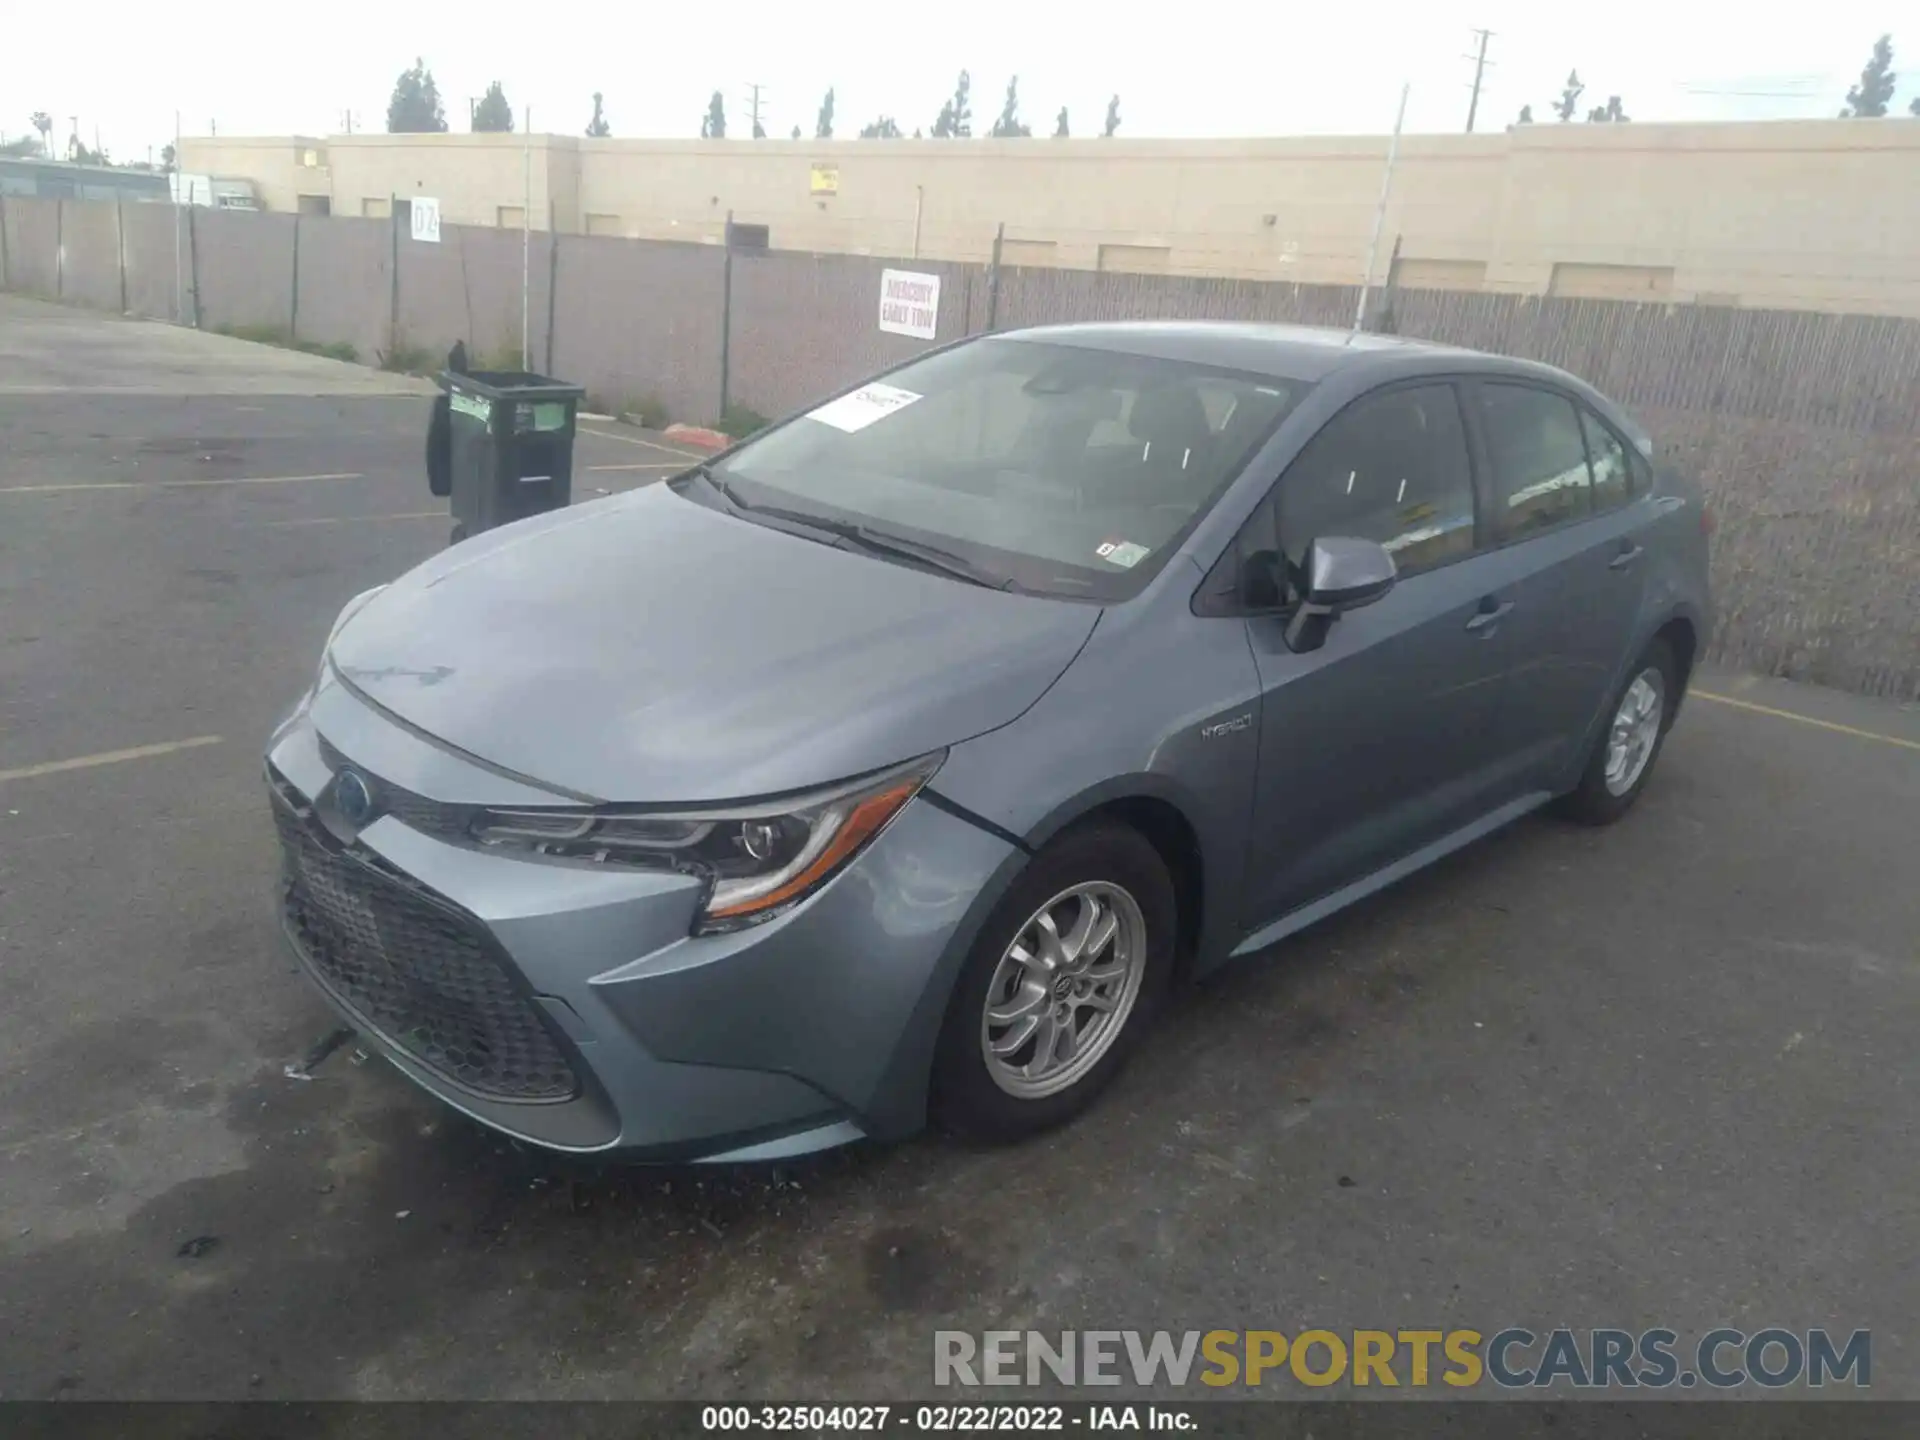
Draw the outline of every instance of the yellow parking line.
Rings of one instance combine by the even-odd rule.
[[[323,481],[335,481],[365,478],[360,472],[339,472],[333,473],[286,476],[216,478],[162,481],[87,482],[70,484],[49,484],[0,487],[0,495],[59,493],[89,491],[166,489],[237,485],[273,485]]]
[[[1875,731],[1817,718],[1791,711],[1708,691],[1695,689],[1690,693],[1698,698],[1855,737],[1877,741],[1903,748],[1920,751],[1920,742]]]
[[[615,465],[593,465],[585,468],[591,472],[620,471],[634,471],[680,469],[685,467],[672,462],[644,462],[640,463]]]
[[[181,751],[223,743],[223,737],[212,735],[196,737],[135,747],[0,771],[0,782],[23,779],[159,756]]]

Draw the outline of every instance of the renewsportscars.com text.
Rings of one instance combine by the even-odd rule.
[[[1487,1335],[1475,1330],[1230,1331],[935,1331],[933,1380],[937,1386],[1166,1386],[1451,1387],[1614,1389],[1716,1388],[1850,1385],[1865,1389],[1871,1382],[1871,1333],[1860,1329],[1838,1338],[1823,1329],[1710,1330],[1685,1343],[1675,1330],[1561,1329],[1539,1332],[1513,1326]]]

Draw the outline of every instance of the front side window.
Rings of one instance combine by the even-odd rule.
[[[938,352],[767,432],[711,468],[753,517],[754,507],[833,522],[961,555],[986,582],[1048,594],[1114,601],[1135,594],[1309,388],[1298,382],[1079,346],[992,337]]]
[[[1518,539],[1589,515],[1591,480],[1580,420],[1572,401],[1552,392],[1517,384],[1485,383],[1477,388],[1504,536]]]
[[[1363,398],[1344,409],[1311,440],[1281,478],[1274,500],[1279,546],[1297,576],[1315,538],[1348,537],[1376,540],[1391,552],[1403,576],[1470,554],[1475,546],[1475,510],[1468,453],[1457,396],[1451,384],[1441,383],[1392,390]]]

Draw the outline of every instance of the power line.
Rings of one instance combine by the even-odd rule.
[[[757,83],[750,83],[748,87],[750,94],[749,107],[750,135],[757,137],[765,132],[761,122],[761,94],[763,86]]]
[[[1475,66],[1469,110],[1466,123],[1466,133],[1473,133],[1484,74],[1487,64],[1487,47],[1493,33],[1488,29],[1483,28],[1473,31],[1479,38],[1477,53],[1473,58]]]

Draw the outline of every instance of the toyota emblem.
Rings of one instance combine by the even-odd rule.
[[[368,781],[356,771],[346,768],[339,773],[334,786],[335,804],[342,818],[357,829],[364,826],[374,818],[376,809],[374,794]]]

